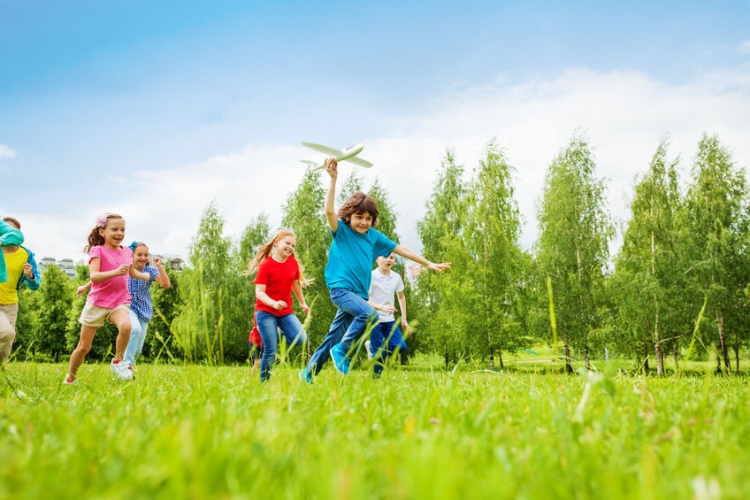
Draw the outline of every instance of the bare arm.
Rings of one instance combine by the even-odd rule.
[[[130,269],[129,274],[130,277],[144,281],[150,281],[151,277],[149,273],[145,272],[140,272],[135,269],[135,267],[131,265],[129,268]]]
[[[256,298],[264,304],[272,309],[281,310],[287,307],[286,302],[282,300],[278,301],[271,299],[266,293],[266,284],[256,284]]]
[[[445,269],[450,268],[450,263],[443,263],[437,264],[429,261],[420,255],[405,247],[398,244],[392,252],[398,255],[421,264],[431,270],[441,272]]]
[[[171,281],[165,269],[162,264],[160,257],[154,257],[154,263],[159,271],[159,275],[155,279],[156,282],[164,288],[167,289],[171,287]]]
[[[401,326],[406,334],[408,334],[411,332],[411,328],[408,323],[407,316],[406,302],[406,298],[404,292],[400,290],[397,294],[398,301],[400,305],[401,311]]]
[[[96,257],[91,260],[89,265],[90,275],[90,280],[93,282],[101,282],[112,277],[127,275],[131,266],[123,264],[110,271],[102,272],[100,271],[101,259]]]
[[[338,219],[336,214],[334,205],[335,197],[335,190],[337,178],[337,161],[333,158],[327,158],[324,163],[326,170],[330,177],[330,181],[328,191],[325,200],[324,206],[326,218],[331,231],[335,234],[338,228]]]
[[[85,284],[78,287],[76,293],[77,296],[80,296],[88,290],[92,285],[92,281],[88,280]]]
[[[396,311],[395,307],[389,305],[376,303],[371,300],[366,301],[375,309],[379,311],[381,311],[387,314],[392,314],[396,312]]]
[[[310,310],[306,303],[299,280],[295,280],[292,286],[292,290],[298,301],[302,310],[305,314],[309,314]]]

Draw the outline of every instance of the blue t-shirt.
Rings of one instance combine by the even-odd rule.
[[[150,277],[149,281],[140,280],[132,277],[128,277],[128,289],[132,298],[130,308],[141,320],[147,323],[151,320],[153,313],[152,303],[150,293],[150,287],[153,282],[160,274],[158,269],[147,264],[141,272],[148,273]]]
[[[338,289],[348,289],[367,301],[373,264],[378,256],[387,256],[396,248],[397,244],[372,227],[364,235],[355,231],[342,220],[339,220],[336,233],[332,232],[333,240],[329,253],[325,274],[326,284],[329,290]]]

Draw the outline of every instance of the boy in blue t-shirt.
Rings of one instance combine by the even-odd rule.
[[[325,201],[325,214],[333,239],[325,272],[326,285],[329,289],[332,302],[338,309],[335,317],[323,342],[314,353],[308,365],[300,374],[300,378],[308,382],[319,372],[330,354],[336,369],[344,375],[349,373],[351,344],[364,334],[368,325],[377,322],[378,316],[374,308],[367,302],[373,264],[378,257],[393,253],[422,264],[429,269],[439,272],[450,267],[450,263],[436,264],[391,240],[372,227],[378,223],[377,201],[362,192],[353,193],[336,214],[334,210],[335,191],[337,176],[337,161],[333,158],[327,158],[324,164],[330,177],[330,182]]]

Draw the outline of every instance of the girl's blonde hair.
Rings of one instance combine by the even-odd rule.
[[[123,219],[123,217],[117,214],[111,213],[107,213],[96,217],[96,225],[92,230],[88,237],[88,243],[84,248],[84,253],[88,253],[93,246],[100,246],[104,244],[104,237],[99,234],[99,229],[105,228],[107,223],[111,220],[116,219]]]
[[[270,256],[276,243],[280,240],[288,236],[293,236],[296,240],[296,235],[291,231],[286,229],[282,229],[267,243],[259,247],[253,259],[249,262],[246,270],[241,273],[244,275],[249,276],[256,272],[262,262]],[[306,287],[312,282],[312,279],[307,279],[304,274],[304,268],[295,250],[293,255],[298,264],[299,272],[299,279],[301,286]]]

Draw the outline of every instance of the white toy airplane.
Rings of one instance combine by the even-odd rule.
[[[301,144],[306,147],[325,154],[334,158],[337,162],[346,161],[353,163],[358,166],[368,168],[374,165],[370,162],[356,157],[363,149],[363,144],[355,144],[341,151],[329,147],[314,143],[302,142]],[[307,164],[312,167],[313,171],[325,168],[323,164],[308,160],[299,160],[302,162]]]

